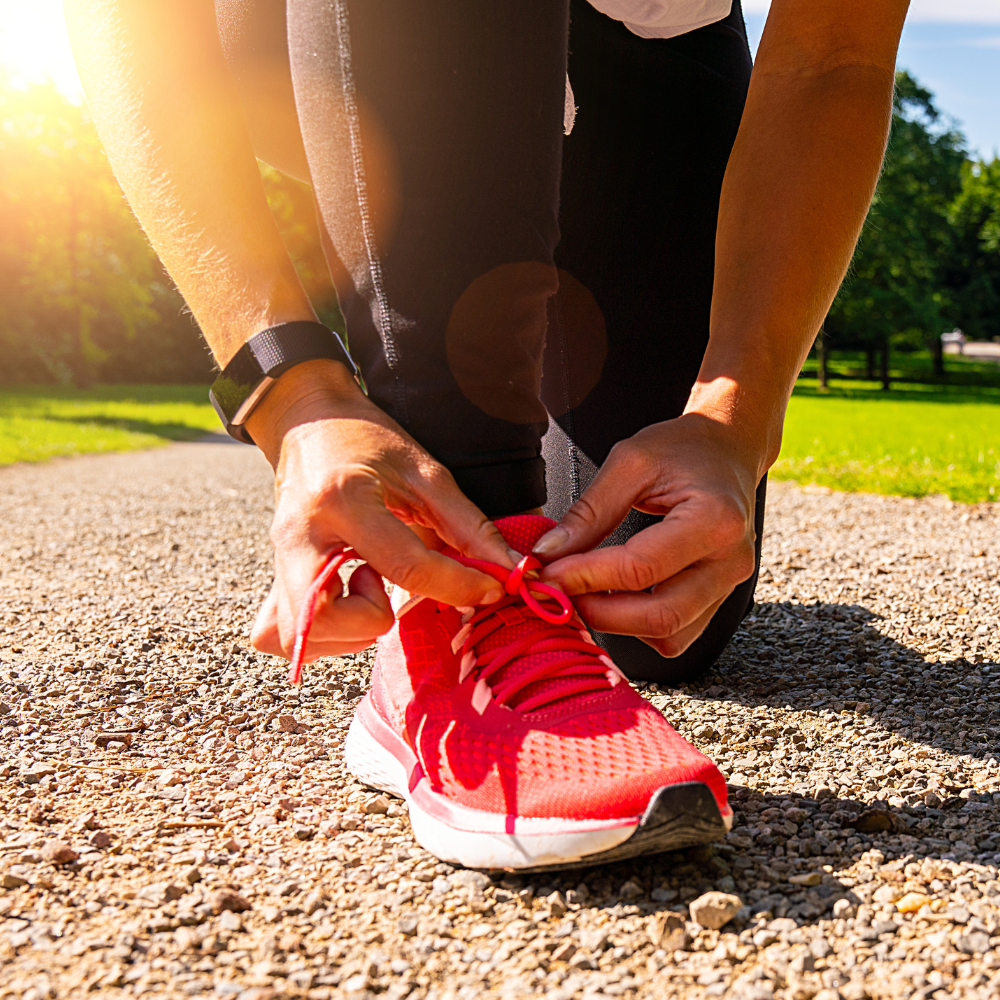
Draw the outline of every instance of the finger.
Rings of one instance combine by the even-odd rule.
[[[278,588],[275,583],[269,592],[257,614],[251,631],[250,640],[252,646],[259,651],[273,655],[282,655],[280,635],[278,625],[278,609],[279,599]]]
[[[390,603],[379,574],[363,564],[353,571],[348,587],[348,594],[344,597],[339,587],[318,597],[309,636],[309,644],[333,641],[350,642],[366,640],[369,644],[392,627],[394,619]]]
[[[359,594],[345,596],[318,598],[315,618],[308,637],[304,660],[311,663],[320,656],[341,654],[368,648],[377,638],[391,628],[394,620],[386,599],[385,606],[376,605],[370,596]],[[266,636],[267,648],[260,647],[263,651],[291,659],[297,637],[294,625],[285,625],[286,616],[281,616],[278,628]]]
[[[534,547],[533,554],[548,561],[573,553],[590,550],[599,544],[624,520],[643,485],[635,463],[628,452],[613,450],[593,481],[580,498],[571,506],[558,525],[541,538]]]
[[[721,601],[714,605],[694,622],[674,635],[666,639],[639,636],[641,640],[655,649],[663,656],[667,658],[677,657],[687,650],[690,645],[698,639],[707,627],[723,602]]]
[[[456,606],[471,606],[494,603],[503,596],[503,590],[494,578],[464,566],[457,561],[425,547],[415,534],[383,506],[362,501],[347,504],[338,517],[343,537],[349,538],[358,556],[385,578],[409,592]]]
[[[669,578],[719,548],[710,525],[692,523],[695,519],[682,513],[679,506],[661,522],[639,532],[622,545],[603,548],[567,556],[549,564],[542,573],[543,579],[557,583],[571,596],[602,591],[643,591]]]
[[[732,569],[726,562],[721,561],[698,564],[659,584],[649,593],[586,594],[575,599],[575,604],[589,626],[597,631],[663,639],[676,635],[701,618],[710,607],[718,606],[734,588]]]
[[[433,529],[445,543],[463,555],[499,564],[509,569],[513,567],[522,556],[509,547],[496,527],[460,490],[449,472],[442,470],[442,474],[422,496]]]

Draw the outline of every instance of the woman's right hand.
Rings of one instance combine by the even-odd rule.
[[[381,577],[410,592],[460,607],[494,603],[503,595],[497,581],[434,550],[448,546],[468,556],[513,567],[508,547],[493,524],[462,494],[450,473],[363,394],[344,366],[330,360],[300,364],[283,375],[247,420],[247,429],[275,469],[276,501],[271,533],[275,560],[275,582],[256,618],[251,638],[254,646],[264,652],[291,657],[297,616],[307,590],[333,551],[350,546],[366,564],[353,572],[346,597],[337,589],[319,599],[305,660],[360,651],[392,627],[394,618]]]

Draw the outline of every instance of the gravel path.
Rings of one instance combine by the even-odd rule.
[[[1000,991],[1000,765],[1000,709],[995,693],[1000,657],[1000,507],[834,493],[773,485],[759,605],[714,673],[695,687],[643,692],[727,771],[738,818],[727,842],[679,854],[544,877],[487,876],[442,865],[412,842],[404,808],[354,783],[341,767],[342,738],[369,673],[364,655],[310,668],[300,694],[285,686],[283,664],[247,650],[246,628],[269,580],[269,477],[256,451],[228,444],[187,444],[147,453],[89,457],[0,470],[0,791],[9,803],[0,820],[0,998],[191,996],[260,1000],[276,996],[420,998],[731,997],[749,1000],[860,1000],[864,997],[995,997]],[[711,890],[739,897],[734,919],[714,930],[702,897]]]

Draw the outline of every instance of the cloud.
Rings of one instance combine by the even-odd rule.
[[[908,17],[909,22],[926,22],[980,24],[1000,24],[1000,2],[996,0],[912,0]],[[770,0],[744,0],[743,9],[747,14],[764,14],[769,10]]]

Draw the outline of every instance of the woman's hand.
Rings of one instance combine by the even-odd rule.
[[[346,597],[337,592],[320,597],[305,659],[363,650],[394,624],[382,577],[414,593],[462,607],[498,601],[503,593],[496,581],[433,550],[448,545],[465,555],[513,566],[507,546],[492,523],[461,493],[450,473],[361,392],[341,364],[321,361],[298,365],[283,376],[246,423],[249,431],[276,470],[276,502],[271,537],[275,550],[275,582],[255,622],[251,642],[262,651],[289,657],[293,649],[296,617],[306,591],[333,550],[351,546],[366,565],[354,570]]]
[[[534,553],[548,562],[542,578],[560,585],[571,596],[588,625],[598,631],[639,636],[666,657],[678,656],[700,635],[723,600],[754,571],[754,508],[759,466],[758,457],[745,454],[728,427],[701,414],[692,413],[649,427],[614,447],[592,484],[556,527],[539,541]],[[632,507],[647,513],[665,515],[664,520],[634,535],[624,545],[595,549],[620,523]]]

